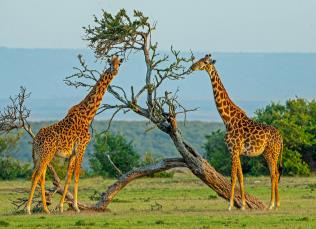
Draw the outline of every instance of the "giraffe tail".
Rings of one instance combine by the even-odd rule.
[[[279,161],[278,168],[279,176],[278,180],[280,181],[281,176],[283,172],[283,163],[282,159],[283,147],[283,140],[282,143],[279,157]]]

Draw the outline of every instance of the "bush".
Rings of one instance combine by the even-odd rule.
[[[26,163],[23,163],[11,157],[0,157],[0,179],[3,180],[12,180],[18,178],[28,178],[30,177],[32,172],[30,164]]]
[[[132,142],[128,142],[122,135],[118,134],[113,134],[106,132],[108,133],[97,134],[95,142],[93,146],[94,151],[91,155],[89,162],[94,175],[100,175],[104,177],[114,177],[119,175],[117,171],[110,161],[108,157],[109,156],[111,160],[118,169],[124,174],[140,164],[140,157],[133,147]]]
[[[299,152],[286,149],[283,155],[284,161],[283,166],[284,164],[284,171],[286,174],[291,176],[296,175],[300,175],[307,176],[311,174],[311,172],[309,166],[301,159],[301,155]]]
[[[0,139],[0,180],[11,180],[19,178],[28,178],[30,177],[32,172],[30,163],[24,163],[20,161],[15,159],[11,156],[10,155],[17,144],[21,136],[21,132],[19,132],[15,134],[10,134],[1,136]]]

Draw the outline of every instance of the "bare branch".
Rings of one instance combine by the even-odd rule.
[[[25,101],[30,97],[30,93],[26,93],[26,88],[22,87],[20,87],[20,93],[14,97],[10,97],[10,101],[11,103],[4,108],[3,111],[0,111],[0,133],[7,133],[15,129],[16,130],[23,128],[33,139],[35,136],[30,125],[27,120],[30,116],[31,112],[31,110],[27,109],[25,105]]]

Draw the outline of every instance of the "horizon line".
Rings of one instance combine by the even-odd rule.
[[[212,53],[229,54],[316,54],[316,50],[314,51],[264,51],[260,50],[256,51],[241,51],[243,50],[237,51],[221,51],[217,50],[215,51],[211,51]],[[49,47],[16,47],[0,46],[0,49],[11,49],[32,50],[49,50],[47,51],[55,50],[59,51],[76,50],[90,51],[92,52],[94,51],[87,47],[61,47],[57,48]],[[192,51],[194,53],[203,53],[208,51],[206,50],[188,50],[176,49],[183,52],[188,53]],[[170,50],[162,49],[158,49],[158,51],[163,52],[170,52]]]

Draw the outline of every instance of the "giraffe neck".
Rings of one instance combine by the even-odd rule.
[[[209,65],[207,69],[206,70],[210,76],[214,95],[215,102],[219,113],[226,127],[227,128],[228,128],[233,125],[237,117],[239,119],[246,116],[245,112],[232,102],[224,86],[221,81],[218,73],[214,65]]]
[[[80,109],[80,113],[84,113],[84,116],[87,122],[91,123],[91,122],[95,116],[98,109],[101,103],[103,97],[109,85],[118,72],[118,70],[112,70],[108,69],[102,74],[100,78],[84,99],[79,103]]]

